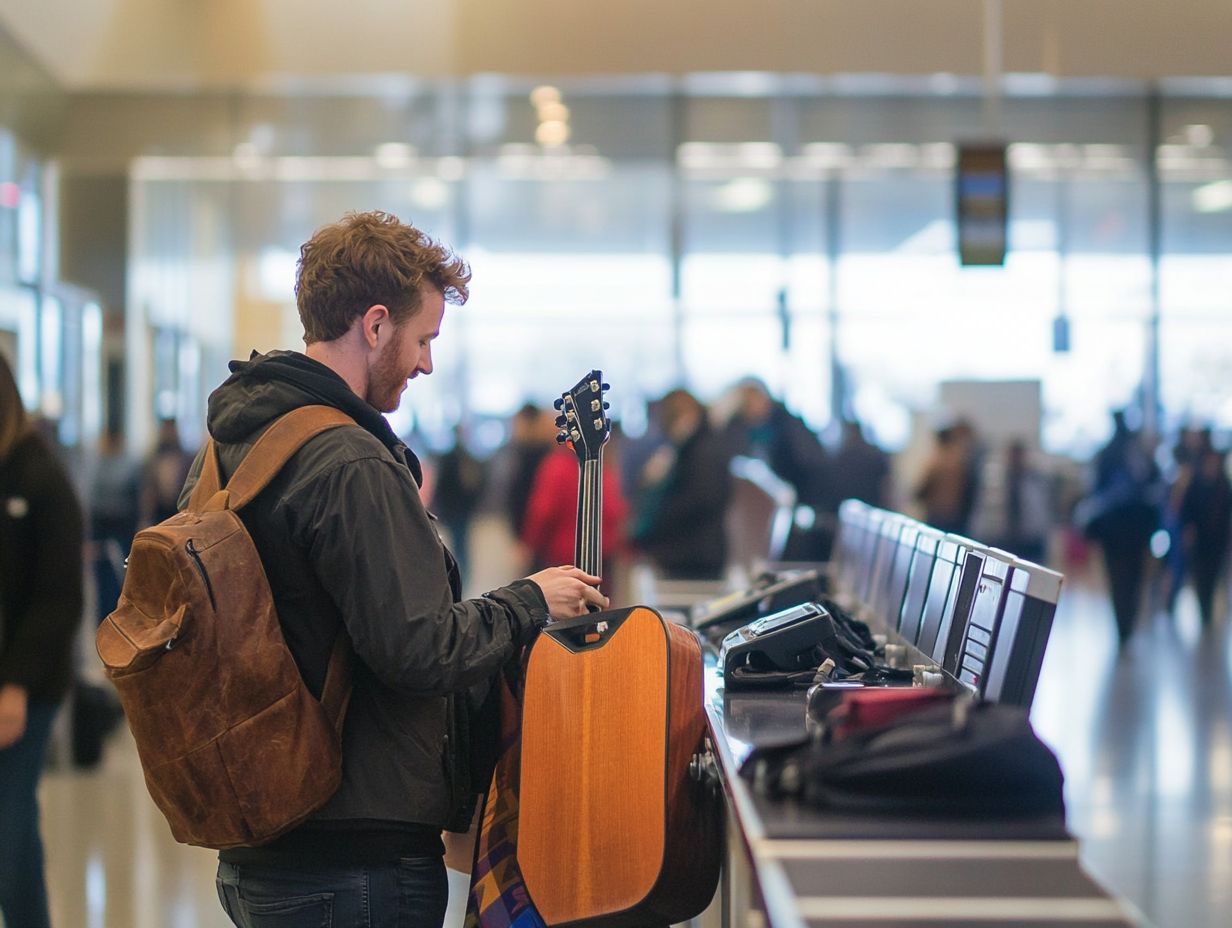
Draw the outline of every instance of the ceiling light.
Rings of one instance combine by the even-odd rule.
[[[449,181],[460,180],[466,173],[466,163],[464,159],[458,156],[445,156],[437,160],[437,174],[442,180]]]
[[[567,124],[561,121],[543,121],[537,128],[535,134],[536,143],[546,147],[562,146],[569,138],[569,128]]]
[[[863,147],[862,154],[862,159],[869,166],[882,169],[904,169],[916,167],[919,161],[919,150],[914,144],[906,143],[873,143]]]
[[[931,75],[928,80],[929,86],[934,93],[947,95],[956,93],[959,86],[958,78],[952,73],[946,72],[938,72]]]
[[[677,157],[680,164],[687,169],[703,169],[715,167],[721,160],[717,148],[714,144],[706,142],[686,142],[679,145],[677,151]]]
[[[448,184],[436,177],[422,177],[415,181],[411,189],[411,198],[416,206],[429,210],[439,210],[445,207],[449,202],[450,190]]]
[[[254,173],[261,168],[263,159],[256,145],[251,142],[240,142],[233,149],[233,159],[236,167],[247,173]]]
[[[751,168],[772,169],[778,167],[782,160],[782,150],[778,144],[766,142],[749,142],[737,144],[735,154],[738,163]]]
[[[1032,171],[1041,171],[1055,168],[1056,164],[1051,147],[1045,144],[1017,142],[1008,146],[1008,158],[1010,166],[1013,170]]]
[[[1214,133],[1211,126],[1204,124],[1192,124],[1184,127],[1184,138],[1189,145],[1196,147],[1206,147],[1212,144],[1214,140]]]
[[[812,142],[804,145],[801,150],[802,157],[812,166],[819,169],[836,169],[846,167],[850,162],[852,157],[850,147],[843,143],[834,143]]]
[[[542,85],[535,88],[530,95],[530,102],[538,108],[550,103],[559,103],[561,100],[561,93],[556,87],[548,85]]]
[[[729,213],[754,212],[767,206],[773,198],[773,187],[766,179],[757,177],[746,177],[735,179],[715,189],[712,199],[712,205],[716,211]]]
[[[406,167],[415,158],[416,151],[414,147],[406,143],[400,142],[386,142],[375,147],[374,155],[378,165],[382,168],[388,170],[394,170]]]
[[[568,120],[570,114],[567,106],[557,101],[549,101],[537,106],[537,110],[538,116],[541,121],[557,121],[564,122]]]
[[[1232,180],[1220,180],[1195,188],[1192,193],[1192,203],[1195,211],[1203,213],[1212,213],[1232,210]]]

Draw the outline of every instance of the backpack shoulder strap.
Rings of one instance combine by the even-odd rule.
[[[186,504],[185,509],[192,512],[200,512],[208,501],[215,496],[221,488],[220,469],[217,446],[213,439],[209,437],[202,454],[202,464],[197,481]]]
[[[207,442],[202,469],[188,505],[189,510],[229,508],[236,511],[252,500],[277,474],[291,457],[312,437],[334,428],[355,424],[354,419],[336,408],[322,405],[311,405],[296,409],[282,416],[264,432],[246,455],[224,489],[221,485],[221,471],[216,443],[211,439]],[[352,689],[353,648],[345,629],[340,629],[330,655],[321,701],[335,730],[341,733]]]
[[[334,407],[319,405],[298,408],[280,417],[254,444],[228,482],[222,495],[228,509],[237,510],[252,500],[278,473],[292,456],[310,439],[321,433],[338,427],[356,424],[353,418]],[[343,626],[336,636],[329,660],[321,698],[323,706],[336,731],[341,734],[352,690],[353,646]]]
[[[310,439],[321,433],[338,427],[355,424],[354,419],[335,407],[312,405],[296,409],[282,416],[264,432],[246,455],[224,488],[222,499],[207,504],[206,508],[226,508],[238,510],[255,498],[278,473],[292,456]],[[217,480],[217,461],[207,459],[201,476],[207,476],[207,469],[214,469],[213,480]]]
[[[320,701],[336,731],[341,735],[352,691],[353,679],[353,648],[349,635],[343,626],[337,634],[328,664],[326,675]]]

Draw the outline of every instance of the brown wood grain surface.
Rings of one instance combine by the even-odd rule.
[[[649,894],[658,879],[663,862],[666,824],[665,795],[668,725],[668,637],[662,620],[650,610],[636,608],[602,648],[574,653],[546,635],[537,642],[528,667],[522,733],[521,818],[518,839],[518,860],[534,903],[550,925],[631,908]]]

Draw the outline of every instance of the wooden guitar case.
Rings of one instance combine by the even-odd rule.
[[[638,606],[555,623],[544,629],[531,650],[524,690],[517,859],[532,901],[548,926],[663,926],[692,918],[705,909],[715,893],[722,850],[721,805],[690,768],[695,754],[702,751],[705,731],[701,650],[694,632],[663,619],[655,610]]]

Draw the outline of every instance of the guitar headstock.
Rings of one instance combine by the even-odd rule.
[[[563,444],[569,441],[580,461],[599,459],[602,446],[610,436],[611,421],[606,412],[609,406],[605,399],[609,385],[603,382],[601,370],[592,370],[572,388],[555,401],[554,406],[561,414],[555,419],[558,429],[557,442]]]

